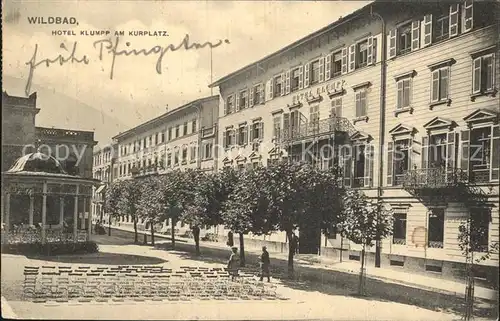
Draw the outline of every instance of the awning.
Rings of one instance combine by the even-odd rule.
[[[96,190],[96,194],[102,193],[106,187],[106,185],[102,185]]]

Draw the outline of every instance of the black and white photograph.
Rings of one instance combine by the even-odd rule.
[[[149,1],[131,0],[2,0],[1,319],[95,320],[499,320],[500,41],[500,2],[492,0],[392,1],[179,0]]]

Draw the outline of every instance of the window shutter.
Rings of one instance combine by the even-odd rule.
[[[388,152],[387,171],[387,186],[392,186],[393,184],[393,176],[392,178],[393,170],[393,147],[394,143],[392,142],[388,142]]]
[[[254,139],[254,124],[253,124],[248,127],[250,127],[249,142],[252,143]]]
[[[367,65],[372,65],[374,62],[373,55],[374,57],[374,39],[373,37],[369,37],[367,40]]]
[[[289,94],[290,92],[290,71],[287,71],[286,74],[285,79],[286,77],[285,84],[285,94]]]
[[[421,168],[423,169],[427,169],[428,167],[428,151],[429,147],[428,145],[429,141],[429,137],[427,136],[423,137],[422,138],[422,150],[421,155],[422,153]]]
[[[439,100],[439,70],[436,70],[432,72],[431,100],[431,102],[435,102]]]
[[[237,128],[239,129],[235,130],[235,145],[240,145],[240,128]]]
[[[404,91],[403,81],[398,81],[397,84],[397,105],[396,107],[397,109],[402,108],[403,104],[403,89]]]
[[[344,148],[340,151],[342,151],[343,169],[344,186],[349,187],[351,186],[351,165],[352,161],[351,156],[351,148]]]
[[[455,132],[451,132],[447,134],[447,140],[446,161],[446,168],[447,182],[449,182],[449,179],[453,179],[452,175],[455,168],[456,149],[455,146],[456,143],[455,138]]]
[[[283,130],[285,137],[283,138],[287,138],[289,137],[290,125],[290,114],[288,113],[284,113],[283,116]]]
[[[249,96],[251,96],[250,92],[247,88],[245,91],[247,96],[245,100],[245,108],[248,108],[249,106]]]
[[[324,81],[325,77],[324,70],[324,57],[321,57],[319,60],[319,75],[318,80],[320,83]]]
[[[373,180],[374,150],[374,146],[370,144],[371,145],[365,145],[365,156],[364,173],[365,177],[364,178],[364,187],[371,187],[373,184]]]
[[[429,46],[432,42],[432,15],[430,14],[424,16],[424,24],[423,43],[423,47]]]
[[[359,116],[367,116],[367,92],[364,90],[363,89],[360,93],[360,107],[361,115]]]
[[[305,67],[301,66],[299,68],[299,89],[303,89],[304,88],[303,81],[303,68]]]
[[[249,127],[250,126],[246,125],[244,131],[244,144],[247,144],[249,141]]]
[[[228,144],[227,140],[228,132],[226,132],[228,131],[224,132],[223,137],[223,147],[226,148],[227,148],[227,142]]]
[[[285,95],[285,89],[286,91],[285,84],[285,75],[283,72],[280,76],[281,82],[281,91],[280,95],[283,96]]]
[[[440,70],[440,93],[439,98],[441,99],[448,98],[449,80],[449,68],[444,68]]]
[[[420,21],[418,20],[412,22],[412,37],[411,35],[412,43],[412,51],[415,50],[419,49],[420,45]]]
[[[347,52],[347,48],[342,48],[342,68],[341,72],[342,74],[346,74],[348,71],[348,61]]]
[[[263,140],[264,134],[264,122],[260,122],[260,124],[259,137],[257,137],[261,140]]]
[[[482,58],[480,57],[473,60],[473,93],[479,93],[481,90],[481,64]]]
[[[240,109],[240,100],[241,92],[236,95],[234,96],[236,96],[235,103],[235,109],[237,113]]]
[[[266,85],[267,91],[267,97],[266,101],[273,99],[273,78],[269,79],[271,80],[268,80]]]
[[[464,33],[469,31],[472,30],[473,26],[473,1],[471,0],[467,0],[464,2],[463,11],[463,23],[462,32]]]
[[[252,107],[254,106],[254,94],[256,90],[256,88],[258,87],[255,86],[251,87],[251,90],[249,90],[248,95],[249,106]]]
[[[500,126],[498,125],[497,125],[492,127],[492,132],[491,151],[490,155],[491,159],[490,174],[490,179],[491,181],[495,180],[495,181],[499,180],[500,172]]]
[[[309,83],[310,69],[310,65],[308,62],[304,67],[304,88],[305,88],[309,87]]]
[[[330,54],[326,56],[325,61],[325,73],[324,77],[325,81],[329,80],[331,77],[331,65],[333,54]]]
[[[356,92],[355,95],[355,109],[356,107],[355,113],[356,117],[360,117],[361,115],[361,92]]]
[[[449,21],[449,35],[450,37],[458,35],[458,30],[459,18],[458,20],[459,14],[459,4],[452,4],[451,6],[450,4]]]
[[[392,29],[394,30],[390,30],[388,38],[388,45],[389,43],[388,50],[388,55],[389,59],[390,59],[396,56],[397,50],[397,29]]]
[[[355,58],[356,54],[355,49],[355,45],[351,45],[350,47],[349,45],[349,72],[353,71],[355,68],[355,63],[356,59]]]
[[[468,173],[469,175],[469,168],[470,148],[470,130],[463,130],[465,131],[461,131],[461,157],[460,155],[461,163],[461,169],[465,171],[467,175]]]
[[[265,103],[265,93],[266,91],[263,84],[261,84],[263,83],[259,84],[260,94],[260,103],[263,104]]]

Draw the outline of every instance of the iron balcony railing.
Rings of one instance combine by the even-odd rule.
[[[290,126],[282,130],[281,129],[280,141],[286,143],[324,135],[328,135],[337,132],[345,132],[351,135],[356,131],[355,129],[348,119],[343,117],[332,117],[320,120],[312,122],[308,122],[301,124],[297,126]]]
[[[415,189],[416,188],[439,188],[456,186],[461,183],[466,183],[468,180],[468,175],[464,170],[456,168],[444,168],[441,167],[437,168],[415,169],[406,172],[402,179],[402,187]]]

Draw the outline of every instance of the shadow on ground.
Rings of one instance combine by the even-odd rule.
[[[464,313],[464,298],[449,294],[438,293],[431,291],[415,288],[400,284],[386,282],[374,279],[366,279],[366,296],[358,296],[357,291],[359,280],[359,275],[343,272],[305,266],[296,267],[295,280],[289,280],[287,270],[287,263],[284,259],[272,259],[271,276],[277,279],[286,287],[297,290],[320,293],[335,296],[355,296],[360,299],[372,301],[391,302],[415,306],[426,309],[459,315]],[[202,255],[198,256],[194,254],[194,244],[177,244],[174,251],[169,243],[155,245],[156,250],[167,250],[171,253],[178,255],[184,259],[202,261],[207,263],[226,264],[230,253],[226,249],[202,248]],[[498,310],[497,302],[476,298],[474,311],[475,317],[497,320]],[[258,274],[259,268],[257,255],[250,253],[246,253],[246,265],[241,271]]]
[[[48,256],[27,256],[29,259],[72,264],[87,264],[110,265],[152,265],[165,263],[169,261],[156,257],[144,256],[125,254],[101,252],[97,253],[80,255]]]

